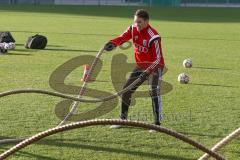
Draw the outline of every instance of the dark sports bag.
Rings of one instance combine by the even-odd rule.
[[[15,41],[13,37],[10,32],[0,32],[0,43],[7,42],[5,43],[10,43],[11,42],[15,43]]]
[[[44,49],[46,47],[47,43],[47,38],[45,36],[36,34],[36,35],[29,37],[27,41],[26,40],[25,48],[30,49]]]

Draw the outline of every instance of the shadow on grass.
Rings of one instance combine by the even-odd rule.
[[[109,147],[105,147],[94,145],[90,145],[75,143],[69,143],[63,142],[61,141],[66,141],[66,139],[46,139],[38,142],[35,144],[43,145],[52,146],[69,148],[78,149],[82,149],[95,151],[100,152],[98,151],[105,152],[121,154],[127,154],[135,156],[140,156],[153,159],[160,159],[158,158],[165,159],[176,159],[187,160],[191,160],[191,158],[186,158],[178,156],[169,155],[159,154],[147,152],[138,151],[134,151],[122,149]],[[41,155],[31,153],[19,150],[16,154],[16,156],[33,157],[39,159],[56,160],[53,158]],[[90,142],[88,141],[83,141],[80,139],[71,139],[72,142]],[[10,148],[5,145],[4,146],[6,147],[1,146],[0,147],[2,149],[8,150],[6,149]],[[94,142],[95,143],[99,141]],[[112,144],[114,143],[113,141]]]
[[[33,50],[23,49],[25,48],[21,49],[17,49],[16,47],[16,49],[8,51],[9,52],[3,55],[10,56],[32,56],[32,54],[30,53],[37,52],[37,50]],[[22,53],[17,53],[17,52],[21,52]]]
[[[17,43],[16,46],[23,47],[23,49],[14,49],[17,50],[28,50],[26,49],[25,49],[24,45],[25,47],[25,44],[21,44]],[[48,44],[47,46],[52,47],[64,47],[66,46],[58,45],[52,45]],[[15,31],[10,31],[13,32],[17,32]],[[25,32],[25,31],[24,30],[24,32]]]
[[[233,88],[239,88],[239,86],[231,86],[225,85],[211,84],[197,83],[188,83],[191,85],[205,86],[210,87],[220,87]]]
[[[223,135],[217,135],[205,133],[201,133],[189,132],[179,132],[185,135],[193,135],[205,137],[214,138],[222,138],[225,136]]]
[[[212,70],[233,70],[231,69],[227,69],[215,67],[202,67],[198,66],[200,67],[191,67],[195,69],[199,69]]]
[[[92,36],[109,36],[107,37],[112,36],[117,36],[117,34],[107,34],[95,33],[97,34],[89,33],[80,33],[66,32],[60,33],[62,32],[45,32],[29,31],[21,31],[11,30],[11,32],[24,33],[30,33],[34,34],[39,33],[43,34],[42,33],[52,34],[56,34],[71,35],[77,35]],[[65,46],[50,45],[47,46],[56,47],[63,47]]]
[[[0,55],[3,56],[31,56],[33,54],[29,54],[17,53],[13,53],[12,51],[1,55],[0,53]]]
[[[24,157],[33,158],[33,157],[37,160],[44,160],[42,159],[47,160],[58,160],[58,159],[42,155],[36,154],[35,152],[35,154],[24,151],[20,151],[22,150],[18,151],[15,155],[14,153],[14,156],[19,157]],[[9,148],[3,147],[0,146],[0,149],[8,150],[10,147]]]
[[[3,55],[14,55],[27,56],[31,56],[32,54],[16,53],[13,52],[23,52],[32,53],[40,51],[56,51],[71,52],[87,52],[85,53],[92,52],[96,53],[99,51],[95,50],[91,50],[75,49],[71,49],[57,48],[47,48],[38,50],[36,49],[26,49],[22,48],[24,49],[15,49],[12,51],[10,51],[7,53]],[[47,45],[49,46],[51,47],[51,45]]]
[[[22,49],[17,48],[12,51],[26,52],[37,52],[39,50],[34,50],[22,48]],[[11,52],[11,51],[10,50],[10,52]]]
[[[240,22],[239,16],[240,12],[239,8],[193,8],[175,7],[177,8],[171,7],[141,7],[147,10],[148,10],[151,16],[151,19],[157,20],[168,21],[198,22]],[[62,14],[75,15],[88,16],[111,17],[116,17],[132,19],[135,11],[140,8],[140,7],[133,7],[125,6],[127,7],[111,6],[73,6],[69,5],[67,6],[61,5],[57,6],[51,5],[35,5],[37,6],[31,5],[0,5],[0,12],[13,12],[36,13],[45,13]]]
[[[186,158],[177,156],[160,154],[152,153],[149,152],[135,151],[128,150],[116,148],[99,146],[93,145],[89,145],[76,143],[72,143],[60,142],[48,140],[49,141],[42,141],[37,143],[40,144],[52,146],[59,146],[69,148],[78,149],[82,149],[95,151],[99,152],[99,151],[112,153],[123,154],[127,154],[135,156],[139,156],[154,159],[160,159],[158,158],[165,159],[178,159],[185,160],[189,160],[192,158]]]
[[[10,139],[10,137],[4,136],[0,136],[0,140],[5,139]]]
[[[52,51],[62,51],[75,52],[93,52],[97,53],[99,51],[95,50],[88,50],[74,49],[66,49],[60,48],[62,49],[58,48],[47,48],[43,50]]]
[[[55,47],[57,48],[52,48],[38,49],[40,50],[34,49],[24,49],[26,48],[20,49],[16,49],[13,51],[28,52],[37,52],[42,50],[43,52],[44,50],[51,51],[62,51],[77,52],[99,52],[96,50],[90,50],[74,49],[66,49],[62,47],[66,47],[65,46],[57,45],[47,45],[47,47]],[[22,44],[16,44],[16,46],[20,46],[24,47],[24,45]],[[12,54],[14,55],[13,52]]]
[[[12,56],[32,56],[32,54],[28,54],[14,53],[9,53],[5,55]]]
[[[31,153],[24,151],[19,151],[19,153],[15,155],[20,156],[22,156],[32,158],[33,157],[37,160],[58,160],[60,159],[54,158],[52,155],[51,157],[37,154],[35,153]]]

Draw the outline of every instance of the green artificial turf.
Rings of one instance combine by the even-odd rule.
[[[164,76],[165,92],[163,96],[163,111],[164,117],[163,126],[185,134],[210,148],[229,133],[239,127],[240,121],[240,80],[240,52],[240,9],[211,8],[145,8],[151,13],[151,25],[158,30],[162,38],[162,45],[165,59],[168,70]],[[83,72],[83,66],[77,65],[91,62],[99,49],[110,39],[123,32],[127,27],[133,23],[133,14],[137,7],[119,7],[69,6],[10,6],[0,5],[0,31],[11,31],[16,41],[16,49],[5,55],[0,55],[0,92],[8,90],[23,88],[40,88],[75,95],[82,84],[81,79]],[[90,160],[101,159],[136,159],[187,160],[199,158],[204,153],[191,146],[164,134],[150,133],[146,130],[129,127],[111,131],[108,126],[97,126],[69,131],[46,138],[18,152],[10,158],[19,160],[42,159],[54,160],[59,159],[86,159]],[[0,98],[0,135],[1,139],[33,135],[39,132],[56,126],[60,121],[55,112],[56,105],[63,100],[59,98],[33,94],[24,94]],[[119,91],[124,83],[121,78],[127,69],[131,68],[134,63],[134,56],[131,48],[126,50],[118,49],[102,55],[102,64],[97,67],[99,73],[94,83],[90,83],[88,87],[90,91],[86,93],[86,97],[95,98],[109,95],[116,92],[115,87]],[[140,87],[134,98],[134,103],[130,109],[130,119],[153,123],[151,101],[148,95],[148,85]],[[120,99],[101,104],[90,104],[80,103],[78,112],[85,113],[99,107],[108,109],[102,114],[91,114],[90,118],[118,118],[120,103]],[[26,50],[23,46],[28,37],[38,33],[48,37],[48,47],[44,50]],[[240,156],[240,140],[236,139],[219,152],[230,160],[237,160]],[[190,83],[185,85],[177,83],[177,75],[184,72],[190,76]],[[58,67],[71,60],[77,60],[61,69],[55,81],[51,81],[51,76]],[[189,69],[182,68],[182,61],[190,57],[193,61],[193,68]],[[62,85],[60,76],[66,72],[71,72],[64,81],[66,85]],[[0,145],[0,151],[2,152],[14,145]],[[74,70],[70,69],[71,65],[76,65]]]

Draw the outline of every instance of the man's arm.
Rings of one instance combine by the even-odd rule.
[[[156,59],[150,66],[150,70],[152,71],[156,69],[160,63],[162,54],[161,42],[161,38],[158,36],[156,36],[155,39],[150,40],[149,45],[154,55],[156,55]]]
[[[128,41],[132,38],[132,26],[129,26],[131,27],[127,27],[129,28],[123,33],[119,36],[118,37],[111,40],[110,41],[117,46],[119,46],[124,43]]]
[[[116,46],[119,46],[124,43],[128,41],[132,38],[132,26],[130,26],[126,31],[119,36],[109,41],[105,46],[105,50],[109,51],[113,50]]]

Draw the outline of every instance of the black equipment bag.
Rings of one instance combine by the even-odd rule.
[[[0,43],[6,42],[7,43],[11,43],[9,42],[15,43],[15,41],[13,37],[10,32],[0,32]]]
[[[36,34],[36,35],[29,37],[27,41],[26,40],[25,48],[30,49],[44,49],[46,47],[47,43],[47,38],[45,36]]]

